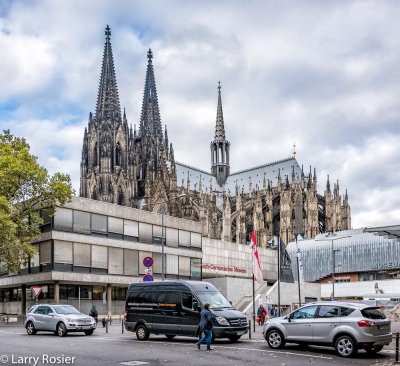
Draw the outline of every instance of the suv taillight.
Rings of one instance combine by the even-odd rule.
[[[359,326],[360,327],[371,327],[375,325],[375,322],[367,320],[360,320],[362,321],[358,321],[357,323]]]
[[[124,322],[128,321],[127,320],[127,311],[125,308]]]

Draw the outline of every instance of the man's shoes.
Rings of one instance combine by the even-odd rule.
[[[213,348],[207,348],[207,351],[214,350]]]
[[[200,350],[200,345],[201,344],[197,343],[196,342],[198,350]]]

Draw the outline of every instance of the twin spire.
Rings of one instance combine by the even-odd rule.
[[[224,141],[225,139],[225,134],[224,123],[222,106],[221,95],[221,84],[222,83],[218,82],[218,98],[217,113],[216,122],[215,137],[215,141]]]
[[[122,123],[120,103],[114,66],[114,64],[111,43],[110,39],[111,33],[111,28],[107,25],[105,29],[105,35],[106,35],[101,74],[100,79],[95,116],[97,121],[104,121]]]

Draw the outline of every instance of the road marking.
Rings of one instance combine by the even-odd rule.
[[[141,365],[145,365],[150,363],[143,361],[125,361],[127,362],[122,362],[118,364],[132,366]]]

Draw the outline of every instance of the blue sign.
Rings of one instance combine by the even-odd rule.
[[[148,274],[149,275],[145,275],[143,278],[143,282],[151,281],[155,281],[154,280],[153,276]]]
[[[143,264],[145,267],[149,267],[153,266],[153,261],[152,257],[145,257],[143,260]]]

